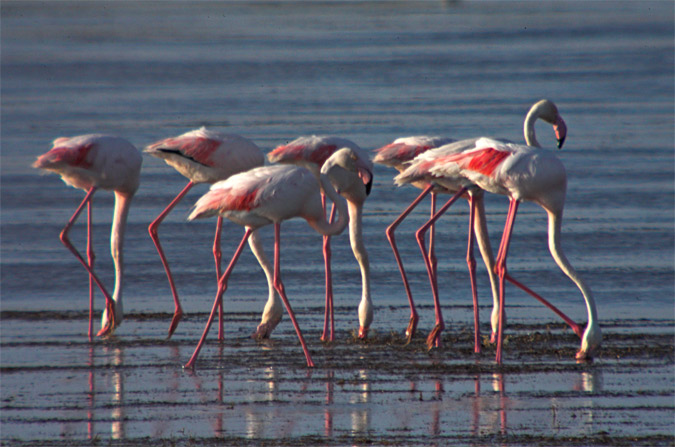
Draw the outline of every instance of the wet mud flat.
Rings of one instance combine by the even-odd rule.
[[[334,343],[320,343],[318,325],[304,330],[316,367],[308,370],[291,326],[285,319],[270,341],[258,342],[247,336],[257,323],[257,314],[228,315],[225,341],[218,343],[213,330],[194,371],[181,368],[191,354],[207,315],[191,314],[170,341],[163,337],[169,314],[130,314],[125,318],[123,334],[90,343],[86,341],[86,314],[62,312],[2,312],[0,413],[2,445],[60,446],[121,445],[191,446],[196,445],[363,445],[404,446],[429,445],[588,446],[675,445],[675,353],[673,320],[616,320],[603,323],[604,341],[601,353],[591,362],[578,363],[573,359],[579,340],[561,323],[509,324],[502,366],[494,364],[494,347],[485,340],[481,354],[473,354],[473,327],[461,324],[447,326],[441,347],[428,352],[424,342],[428,328],[422,327],[409,345],[399,332],[373,332],[367,342],[357,341],[350,331],[339,331]]]

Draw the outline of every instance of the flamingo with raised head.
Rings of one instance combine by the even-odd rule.
[[[88,336],[91,341],[93,332],[93,300],[95,283],[104,295],[106,302],[106,306],[102,316],[102,326],[97,336],[110,336],[123,321],[123,301],[122,296],[124,275],[123,248],[126,223],[132,199],[139,186],[142,157],[139,151],[128,141],[118,137],[95,134],[58,138],[54,140],[52,149],[42,155],[34,162],[33,167],[57,173],[67,185],[87,191],[86,195],[60,234],[60,239],[84,267],[90,276],[89,294],[90,300],[89,325]],[[94,271],[94,254],[92,240],[92,203],[94,194],[99,188],[114,191],[115,203],[111,233],[111,252],[116,272],[114,292],[111,296]],[[87,204],[88,225],[87,262],[69,240],[69,231]]]
[[[600,345],[601,335],[595,303],[590,290],[566,258],[560,243],[561,226],[567,183],[566,171],[561,161],[553,154],[540,148],[533,132],[528,135],[528,122],[532,124],[537,117],[530,113],[525,123],[529,146],[520,145],[490,138],[478,138],[472,147],[459,153],[449,154],[436,159],[430,171],[442,186],[446,181],[453,183],[461,176],[485,191],[508,196],[511,201],[496,262],[496,271],[499,277],[500,303],[500,314],[497,341],[496,361],[501,364],[505,313],[505,279],[510,281],[549,307],[568,323],[581,340],[581,346],[576,355],[577,360],[590,358]],[[588,315],[588,322],[585,330],[540,296],[508,274],[506,266],[509,245],[518,207],[521,201],[529,201],[539,204],[548,214],[549,249],[554,260],[559,267],[578,287],[585,301]],[[566,126],[552,101],[542,100],[537,105],[536,115],[553,124],[559,148],[566,138]]]
[[[306,358],[308,368],[314,364],[286,295],[280,275],[280,225],[282,221],[297,217],[303,217],[313,229],[324,235],[333,235],[341,233],[347,225],[348,219],[346,201],[334,190],[329,177],[339,177],[344,170],[356,170],[357,156],[349,149],[342,149],[334,154],[323,164],[318,181],[312,173],[303,167],[282,165],[259,167],[243,173],[236,174],[226,180],[214,184],[208,192],[199,199],[189,217],[190,220],[221,215],[245,227],[245,233],[227,268],[219,280],[218,291],[205,329],[192,357],[185,366],[192,369],[207,335],[216,311],[228,286],[228,279],[241,253],[244,244],[254,230],[265,225],[275,224],[274,286],[283,301],[295,329]],[[321,194],[322,191],[336,205],[338,216],[336,222],[329,222],[326,218],[324,205]]]
[[[371,190],[373,175],[372,163],[365,152],[355,143],[348,139],[331,136],[302,136],[287,144],[279,146],[268,154],[268,161],[275,163],[296,164],[307,168],[317,176],[326,160],[337,151],[343,148],[350,148],[358,164],[356,172],[350,172],[341,177],[340,194],[347,200],[349,217],[349,231],[351,248],[360,268],[362,281],[362,296],[358,307],[359,325],[358,338],[365,339],[373,319],[373,307],[371,297],[369,257],[363,241],[362,226],[362,217],[364,203]],[[321,337],[322,341],[334,341],[333,301],[332,282],[330,263],[330,236],[325,236],[323,248],[325,265],[326,285],[326,307],[323,332]],[[334,211],[333,207],[330,220],[332,220]],[[325,198],[322,199],[325,209]]]
[[[178,294],[169,265],[161,245],[158,234],[158,227],[169,213],[194,185],[202,183],[212,184],[225,179],[236,173],[242,172],[264,164],[264,154],[255,143],[239,135],[220,133],[203,127],[175,137],[167,138],[156,142],[146,147],[145,152],[163,160],[190,180],[186,186],[168,205],[149,226],[148,230],[158,252],[167,275],[175,306],[175,310],[168,333],[168,338],[172,335],[179,323],[183,313]],[[263,314],[262,321],[252,336],[265,339],[281,318],[282,310],[273,287],[273,272],[269,261],[262,250],[258,235],[254,232],[249,240],[249,245],[260,264],[267,278],[269,295]],[[213,248],[217,278],[221,276],[221,247],[220,240],[222,229],[222,217],[218,216]],[[223,338],[223,316],[220,308],[219,340]]]

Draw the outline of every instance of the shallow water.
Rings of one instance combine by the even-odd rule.
[[[192,440],[293,444],[487,445],[632,444],[631,436],[641,436],[644,443],[673,444],[673,258],[673,97],[673,4],[669,2],[446,2],[345,3],[11,2],[2,3],[1,299],[1,442],[88,444],[92,439],[188,443]],[[265,151],[305,133],[347,136],[369,151],[405,134],[439,134],[463,139],[483,133],[522,141],[522,120],[530,104],[544,96],[555,100],[570,129],[561,157],[569,177],[562,242],[568,257],[592,288],[603,325],[604,349],[591,365],[577,365],[572,358],[579,341],[548,312],[516,289],[508,289],[509,336],[503,369],[494,366],[491,346],[479,357],[472,356],[470,291],[464,258],[467,206],[457,205],[438,229],[440,285],[447,327],[442,349],[427,355],[422,338],[434,323],[428,281],[413,235],[428,213],[428,208],[412,214],[396,233],[420,313],[419,336],[404,348],[402,336],[410,313],[384,229],[419,191],[392,186],[393,170],[378,166],[364,218],[376,309],[372,341],[364,346],[352,340],[361,281],[345,233],[333,241],[337,340],[332,347],[321,346],[322,284],[320,240],[302,221],[289,221],[283,229],[283,280],[318,367],[309,372],[286,317],[267,346],[249,340],[267,293],[262,273],[247,249],[234,272],[226,298],[225,344],[208,343],[195,375],[181,370],[199,336],[216,288],[211,253],[214,221],[185,222],[189,208],[207,188],[195,187],[159,228],[187,316],[170,342],[164,340],[173,308],[165,276],[146,227],[186,182],[161,161],[145,157],[141,185],[130,214],[126,243],[125,322],[111,341],[86,342],[87,275],[59,242],[58,234],[84,195],[51,176],[38,175],[29,165],[57,136],[101,132],[123,135],[139,147],[202,125],[250,137]],[[547,251],[545,215],[536,205],[522,205],[508,259],[510,272],[582,323],[587,317],[578,290],[557,270]],[[108,239],[112,197],[100,191],[94,210],[97,270],[107,285],[113,281]],[[500,235],[507,204],[503,197],[488,197],[487,212],[494,247]],[[489,286],[479,261],[482,331],[488,333]],[[223,244],[226,261],[243,231],[226,223]],[[551,129],[538,125],[539,142],[553,148]],[[72,233],[75,244],[83,248],[86,236],[81,222]]]

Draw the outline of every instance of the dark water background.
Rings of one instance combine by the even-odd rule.
[[[555,101],[569,127],[567,142],[558,154],[567,167],[569,180],[562,247],[593,290],[602,323],[613,333],[672,334],[674,287],[674,133],[673,2],[251,2],[2,2],[1,222],[2,394],[2,439],[66,439],[206,436],[215,433],[197,417],[211,412],[209,405],[189,407],[190,416],[174,417],[170,405],[152,416],[114,415],[120,377],[128,384],[155,383],[158,371],[139,368],[120,373],[112,366],[157,361],[179,390],[195,386],[180,370],[198,337],[215,289],[211,250],[214,221],[185,222],[189,208],[207,188],[195,187],[159,229],[188,318],[179,328],[170,347],[161,345],[173,308],[165,276],[146,227],[187,181],[160,160],[145,157],[141,185],[130,214],[126,243],[125,321],[116,338],[141,344],[123,352],[113,343],[90,352],[86,339],[87,275],[57,237],[83,195],[52,176],[42,176],[29,166],[55,137],[97,132],[121,135],[140,147],[203,125],[252,138],[265,152],[303,134],[331,134],[350,138],[369,151],[407,134],[439,134],[461,139],[486,134],[522,141],[522,121],[530,105],[544,96]],[[365,238],[370,257],[375,308],[374,334],[402,333],[408,320],[407,301],[383,230],[419,191],[392,186],[393,170],[378,166],[364,218]],[[509,259],[509,270],[575,319],[585,321],[586,313],[579,292],[558,270],[547,252],[545,213],[534,204],[521,206]],[[315,352],[322,319],[322,262],[319,237],[302,221],[291,221],[284,228],[283,276],[291,301]],[[471,329],[470,291],[464,258],[467,208],[458,204],[439,227],[440,286],[449,333]],[[226,337],[244,344],[253,358],[262,354],[247,338],[268,295],[262,273],[248,249],[234,272],[226,299]],[[360,295],[360,276],[345,233],[333,242],[338,344],[357,326],[356,308]],[[413,233],[424,221],[426,205],[402,226],[397,236],[421,313],[420,332],[425,333],[434,324],[430,291]],[[232,428],[251,425],[231,416],[217,435],[268,438],[325,434],[323,422],[284,426],[263,407],[253,411],[258,430]],[[385,433],[400,415],[390,413],[390,403],[378,401],[364,431],[352,431],[360,390],[340,403],[332,426],[347,433]],[[291,377],[304,377],[302,356],[287,318],[274,335],[288,346],[283,362],[272,372],[242,367],[257,387],[280,386],[271,378],[291,367]],[[97,272],[112,289],[113,273],[108,241],[113,197],[101,190],[95,205]],[[544,324],[556,321],[553,315],[514,289],[508,296],[510,324]],[[672,362],[651,381],[667,404],[649,433],[672,433]],[[487,207],[493,246],[497,247],[507,206],[504,197],[489,197]],[[573,422],[556,433],[573,437],[606,431],[618,421],[612,415],[587,433]],[[484,267],[478,263],[484,328],[487,332],[490,299]],[[84,390],[97,373],[106,403],[86,404]],[[222,243],[226,261],[243,231],[227,222]],[[554,140],[549,125],[537,126],[539,142],[553,150]],[[523,419],[524,433],[550,431],[550,425]],[[296,396],[302,417],[311,419],[316,405]],[[63,396],[41,388],[42,383],[68,388],[65,415]],[[228,385],[255,400],[241,376]],[[86,235],[81,223],[72,233],[76,245],[84,247]],[[456,402],[443,413],[452,421],[464,406]],[[410,422],[410,434],[425,432],[429,439],[425,423]],[[357,372],[349,371],[344,379],[372,385]],[[110,419],[130,422],[125,430],[111,430]],[[549,379],[518,377],[517,383],[549,383]],[[539,407],[528,400],[523,414],[535,416]],[[586,380],[574,373],[566,392]],[[222,369],[212,346],[203,353]],[[100,364],[112,367],[93,373],[82,366]],[[425,419],[431,407],[410,406]],[[457,424],[448,422],[437,436],[450,433]],[[41,369],[53,367],[59,372],[47,377]],[[475,378],[465,379],[464,385],[473,391]],[[419,388],[438,389],[430,380]]]

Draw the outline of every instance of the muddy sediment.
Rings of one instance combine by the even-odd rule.
[[[130,314],[125,318],[126,334],[90,343],[78,334],[87,318],[85,313],[1,312],[0,320],[5,330],[2,339],[2,445],[180,445],[380,445],[393,446],[436,445],[583,446],[674,445],[675,346],[671,321],[622,320],[605,322],[603,348],[592,361],[574,361],[579,339],[562,324],[510,324],[504,346],[504,364],[494,364],[494,348],[484,333],[481,354],[474,354],[472,326],[447,327],[440,347],[428,351],[423,327],[408,345],[402,333],[373,331],[367,341],[357,340],[351,331],[338,332],[333,343],[322,343],[312,329],[305,334],[317,368],[308,369],[292,328],[281,325],[272,339],[260,342],[248,338],[248,331],[255,326],[256,316],[239,314],[228,319],[229,333],[222,343],[212,333],[193,371],[181,368],[193,351],[198,330],[207,315],[193,314],[184,320],[183,331],[170,340],[146,329],[169,318],[163,314]],[[38,334],[42,330],[53,334],[43,340]]]

